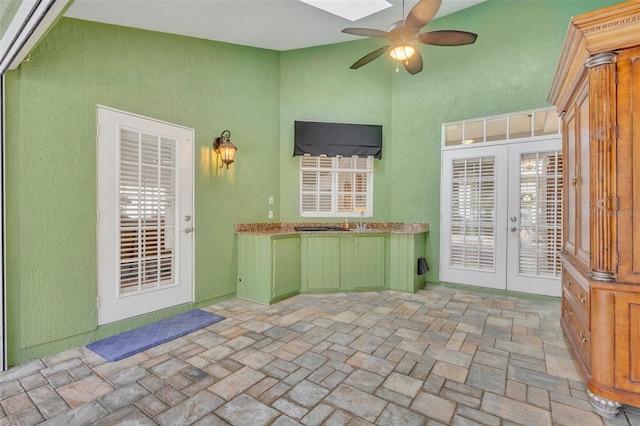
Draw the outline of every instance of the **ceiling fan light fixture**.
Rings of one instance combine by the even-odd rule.
[[[414,55],[416,51],[416,48],[410,44],[404,43],[399,45],[392,47],[389,52],[390,57],[397,61],[404,61],[408,59]]]

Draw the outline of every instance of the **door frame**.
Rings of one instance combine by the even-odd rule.
[[[527,276],[518,272],[518,264],[512,260],[519,260],[519,255],[520,244],[519,233],[507,232],[507,248],[509,246],[507,263],[506,280],[507,284],[512,282],[511,286],[507,285],[507,290],[521,292],[531,293],[530,289],[532,286],[543,290],[533,294],[549,296],[560,297],[562,292],[561,287],[561,271],[558,271],[558,276],[555,278],[539,276]],[[516,157],[519,163],[522,154],[543,152],[550,151],[557,151],[562,152],[562,137],[555,137],[542,140],[530,141],[524,141],[510,145],[509,154],[509,165],[515,164]],[[519,194],[520,180],[520,175],[519,170],[509,170],[509,182],[518,181],[518,189],[514,185],[509,185],[508,204],[509,211],[508,216],[517,218],[516,223],[509,222],[509,227],[514,226],[520,229],[520,204],[516,205],[513,199],[517,190]],[[545,286],[540,287],[534,284],[534,281],[541,281],[556,281],[557,285],[549,287]]]
[[[5,210],[6,206],[5,177],[5,131],[6,127],[5,118],[5,77],[3,73],[0,76],[0,190],[1,194],[0,205],[0,301],[0,372],[7,368],[7,341],[6,337],[7,327],[6,304],[6,235],[5,231],[6,227],[6,217]]]
[[[518,149],[524,146],[538,145],[539,150],[534,152],[562,150],[562,140],[560,135],[550,135],[542,137],[524,138],[520,140],[502,141],[472,146],[459,146],[442,150],[441,179],[440,258],[440,281],[448,282],[487,288],[550,296],[561,296],[561,277],[556,278],[536,277],[524,278],[524,281],[539,280],[557,281],[557,285],[549,290],[535,293],[526,290],[521,282],[514,286],[508,285],[509,279],[516,275],[512,273],[515,266],[510,263],[512,251],[520,246],[508,230],[511,223],[508,220],[509,216],[520,216],[519,212],[515,213],[511,192],[513,176],[515,172],[511,170],[513,156],[533,152],[532,148]],[[452,157],[450,153],[460,153],[459,158],[490,156],[496,152],[496,198],[503,194],[503,212],[499,211],[499,200],[495,200],[498,208],[496,215],[496,266],[493,274],[480,271],[460,269],[445,273],[443,278],[444,267],[449,258],[446,241],[449,237],[445,214],[450,211],[451,201],[447,195],[450,191],[445,186],[450,184],[450,178],[445,172],[445,167],[450,167],[445,162],[445,155],[452,159],[459,156]],[[498,158],[505,158],[507,167],[500,167]],[[503,277],[498,276],[500,266],[498,262],[504,262],[502,273]],[[548,145],[555,142],[560,145],[558,150]],[[470,274],[476,275],[470,280]],[[520,182],[518,177],[518,188]],[[498,246],[503,245],[502,249]]]
[[[507,219],[506,203],[500,209],[499,202],[505,203],[499,195],[507,192],[508,167],[504,168],[501,164],[508,164],[502,159],[508,156],[508,147],[504,144],[495,146],[477,146],[443,150],[441,158],[441,203],[440,236],[440,281],[463,284],[495,289],[506,289],[502,284],[503,278],[498,276],[502,271],[506,271],[506,244],[497,244],[502,240],[506,241],[506,229],[503,225]],[[459,158],[495,157],[495,195],[496,208],[494,224],[494,267],[492,271],[482,271],[459,268],[445,268],[450,259],[449,233],[445,236],[444,231],[450,228],[450,217],[445,215],[451,212],[452,197],[448,196],[451,182],[450,175],[446,173],[450,168],[451,161]]]
[[[180,215],[187,212],[181,212],[179,206],[175,224],[178,240],[185,238],[182,234],[189,236],[189,244],[176,241],[176,247],[186,247],[190,261],[188,265],[189,271],[188,278],[189,300],[183,300],[171,306],[162,305],[161,300],[154,300],[151,308],[132,316],[140,315],[180,305],[186,303],[193,303],[195,294],[194,278],[195,270],[195,235],[194,229],[195,189],[194,185],[195,161],[195,131],[191,128],[100,105],[96,105],[96,118],[98,125],[96,140],[97,168],[97,203],[96,207],[97,215],[96,227],[97,277],[96,281],[98,297],[97,319],[99,326],[120,320],[131,318],[126,312],[121,312],[117,315],[106,315],[104,308],[101,312],[101,301],[111,300],[104,292],[112,291],[114,287],[105,288],[101,287],[101,264],[100,256],[104,256],[101,244],[99,227],[104,223],[105,213],[99,210],[101,205],[119,204],[119,200],[114,200],[107,195],[114,195],[112,190],[109,194],[100,190],[100,180],[109,181],[113,170],[108,170],[101,166],[100,154],[104,147],[98,142],[102,131],[98,117],[99,113],[114,113],[122,115],[129,119],[150,121],[159,126],[168,126],[189,135],[186,139],[190,145],[190,151],[187,159],[182,155],[180,147],[177,148],[176,159],[177,167],[184,166],[185,161],[189,161],[190,171],[189,176],[178,175],[176,183],[176,203],[179,204],[181,189],[181,181],[186,180],[191,190],[188,225],[183,224]],[[152,294],[156,291],[170,291],[183,285],[178,281],[178,286],[169,286],[165,289],[146,291],[125,296],[122,300],[126,300],[128,305],[135,305],[134,300],[138,300],[137,296]],[[181,263],[176,262],[175,266],[176,274],[176,280],[180,279]],[[112,151],[104,153],[106,155],[114,155]],[[114,255],[107,250],[107,256]],[[183,226],[190,229],[182,230]],[[115,154],[119,153],[118,147]],[[112,160],[117,163],[117,158]]]

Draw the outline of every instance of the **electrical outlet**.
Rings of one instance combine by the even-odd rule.
[[[269,211],[268,213],[268,217],[269,219],[273,219],[273,211]]]
[[[274,203],[274,198],[273,196],[269,196],[268,200],[268,204],[271,205],[275,204]]]

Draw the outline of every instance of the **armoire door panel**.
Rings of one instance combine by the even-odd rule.
[[[567,113],[564,124],[564,130],[565,134],[564,149],[566,156],[565,160],[567,163],[564,174],[564,182],[566,182],[565,203],[567,214],[564,215],[564,223],[563,223],[565,239],[564,248],[566,252],[575,255],[576,251],[576,182],[576,128],[575,109],[573,108]]]
[[[590,261],[590,187],[589,183],[590,179],[589,142],[589,95],[588,86],[585,86],[577,102],[577,113],[578,117],[577,128],[577,151],[576,190],[578,210],[576,243],[577,245],[577,255],[585,264],[589,265]]]
[[[616,343],[615,352],[616,365],[615,370],[615,388],[635,392],[640,392],[640,357],[637,356],[640,350],[640,294],[625,294],[621,293],[616,295],[615,302],[616,307],[615,326],[615,339]]]
[[[640,164],[640,118],[640,108],[633,109],[633,105],[640,105],[640,49],[633,49],[620,54],[617,61],[618,77],[618,143],[617,168],[618,206],[617,216],[618,222],[618,250],[619,256],[618,281],[630,283],[640,283],[640,176],[634,176],[633,166]]]

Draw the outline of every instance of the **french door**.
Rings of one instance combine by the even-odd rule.
[[[98,324],[103,324],[193,301],[193,130],[179,126],[98,106]]]
[[[561,247],[562,160],[560,139],[547,140],[447,150],[442,151],[441,252],[440,281],[554,296],[561,296],[559,251]]]

